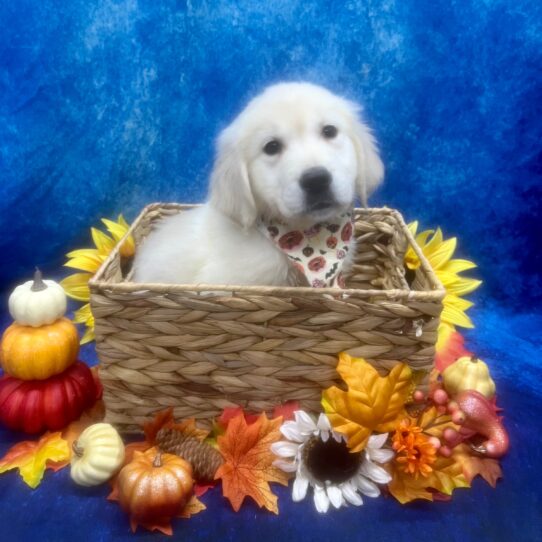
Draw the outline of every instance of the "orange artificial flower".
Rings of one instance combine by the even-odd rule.
[[[426,478],[433,470],[432,465],[436,460],[436,449],[430,441],[428,436],[422,433],[422,428],[417,426],[409,419],[403,419],[400,423],[392,438],[392,446],[396,453],[395,461],[400,465],[397,466],[406,473],[413,475],[416,479],[420,474]]]

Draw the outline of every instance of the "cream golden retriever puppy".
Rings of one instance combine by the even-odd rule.
[[[147,238],[136,254],[133,280],[137,282],[239,285],[295,285],[298,279],[287,256],[265,237],[258,226],[259,220],[277,220],[301,229],[330,219],[351,208],[358,196],[364,205],[368,197],[382,181],[384,170],[375,141],[367,125],[360,119],[358,106],[333,94],[324,88],[309,83],[282,83],[270,87],[254,99],[219,136],[216,159],[211,177],[209,200],[204,206],[163,220]]]

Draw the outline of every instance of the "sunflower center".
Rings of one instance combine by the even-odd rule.
[[[319,481],[323,482],[328,481],[334,484],[341,483],[348,480],[354,476],[360,466],[361,460],[361,453],[351,453],[348,449],[345,442],[341,441],[340,443],[331,438],[324,442],[318,437],[312,437],[305,445],[303,451],[305,465],[312,476]]]

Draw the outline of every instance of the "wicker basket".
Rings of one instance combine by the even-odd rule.
[[[384,209],[357,209],[355,213],[357,245],[353,272],[347,281],[347,289],[295,287],[148,284],[132,283],[124,273],[118,245],[90,282],[92,312],[95,318],[97,351],[101,361],[100,370],[108,421],[125,430],[133,430],[158,410],[172,405],[176,418],[194,417],[204,423],[215,417],[227,406],[240,405],[251,411],[268,410],[286,400],[298,400],[308,411],[319,411],[321,389],[337,383],[337,354],[342,351],[368,359],[378,370],[385,372],[398,360],[407,362],[414,370],[429,371],[432,367],[444,291],[397,210]],[[153,204],[144,209],[130,229],[138,246],[151,230],[154,222],[166,216],[184,211],[192,206],[173,204]],[[422,263],[407,285],[402,258],[410,242]]]

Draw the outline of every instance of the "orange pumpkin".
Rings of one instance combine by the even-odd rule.
[[[118,476],[118,493],[120,506],[130,515],[132,520],[141,523],[147,523],[151,522],[160,523],[167,522],[182,512],[193,492],[193,484],[192,469],[189,463],[176,455],[159,452],[155,447],[145,452],[135,452],[134,459],[121,470]]]
[[[0,359],[2,367],[7,374],[22,380],[44,380],[54,375],[62,373],[75,362],[79,349],[79,343],[77,331],[73,323],[64,317],[51,324],[38,327],[25,326],[15,323],[8,327],[3,335],[0,352]]]

